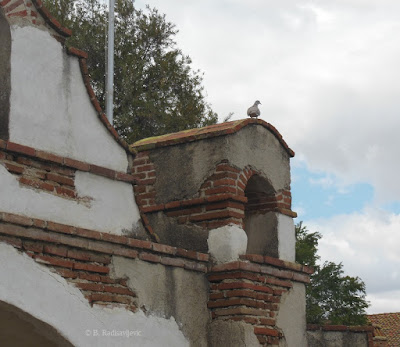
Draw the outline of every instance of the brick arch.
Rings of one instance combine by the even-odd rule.
[[[245,205],[244,228],[248,238],[247,249],[246,254],[260,254],[278,257],[278,221],[274,209],[276,206],[276,192],[269,180],[261,175],[254,173],[248,180],[244,191],[247,201]]]
[[[1,46],[0,55],[0,84],[1,88],[0,99],[0,139],[4,140],[8,140],[9,136],[9,122],[10,100],[11,84],[10,79],[11,63],[10,65],[11,47],[11,37],[10,26],[6,18],[3,13],[3,10],[0,6],[0,48]]]
[[[260,254],[275,257],[279,257],[278,218],[277,213],[289,215],[293,218],[294,214],[291,210],[291,194],[289,189],[276,190],[273,186],[269,179],[252,167],[247,167],[242,170],[238,184],[239,188],[244,193],[245,201],[243,205],[244,209],[244,214],[242,226],[248,237],[247,254]]]
[[[200,186],[196,196],[185,200],[173,201],[162,204],[157,203],[156,191],[154,186],[157,178],[154,164],[150,161],[149,152],[142,152],[134,159],[132,172],[136,180],[134,188],[137,203],[143,215],[163,211],[170,217],[177,217],[180,224],[193,223],[198,224],[208,229],[212,229],[221,226],[232,223],[243,226],[244,210],[248,209],[269,210],[291,215],[291,197],[290,190],[275,191],[268,179],[263,176],[259,171],[249,165],[241,169],[224,160],[217,164],[214,170]],[[269,201],[261,200],[257,202],[248,199],[246,195],[246,188],[252,177],[261,177],[266,183],[269,190],[265,193]]]
[[[194,196],[185,199],[167,201],[159,204],[155,184],[159,174],[150,158],[149,152],[140,152],[133,162],[133,174],[136,180],[134,186],[135,196],[145,225],[155,241],[169,242],[169,234],[155,234],[153,230],[162,228],[158,221],[159,218],[168,218],[177,228],[184,227],[188,228],[199,227],[205,231],[214,229],[231,224],[235,224],[246,230],[246,225],[249,221],[247,217],[253,214],[265,214],[269,212],[276,212],[291,215],[290,205],[291,199],[289,190],[282,190],[276,191],[268,178],[252,166],[247,166],[243,168],[239,168],[224,160],[216,164],[213,169],[201,184]],[[206,237],[201,242],[197,240],[194,247],[198,247],[200,251],[207,251]],[[193,244],[178,244],[179,247],[190,248]],[[250,248],[248,253],[261,253],[255,252]],[[253,183],[259,179],[259,184]],[[185,243],[188,238],[186,233],[185,238]],[[262,194],[257,195],[257,191]]]

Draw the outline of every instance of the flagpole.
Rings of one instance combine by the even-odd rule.
[[[109,0],[109,15],[108,38],[108,42],[107,65],[107,70],[106,74],[107,78],[106,89],[106,112],[107,118],[111,125],[113,125],[113,102],[114,68],[114,10],[115,0]]]

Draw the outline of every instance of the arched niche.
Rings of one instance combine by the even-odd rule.
[[[58,333],[56,329],[14,306],[1,301],[0,302],[0,344],[3,346],[14,346],[35,347],[39,346],[44,347],[70,347],[74,346]]]
[[[11,42],[11,38],[10,27],[1,7],[0,8],[0,79],[0,139],[4,140],[8,140],[9,136],[9,122],[10,100],[10,92],[11,88],[10,79],[10,70]]]
[[[244,227],[248,237],[247,254],[260,254],[279,258],[278,229],[278,221],[277,214],[274,210],[276,205],[275,191],[269,181],[260,175],[254,174],[248,181],[245,190],[245,195],[249,201],[245,205],[245,210]]]

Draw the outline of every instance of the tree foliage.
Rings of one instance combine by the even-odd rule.
[[[202,85],[202,73],[192,70],[190,57],[185,55],[177,47],[174,39],[177,31],[174,25],[155,9],[147,7],[145,11],[139,10],[134,7],[132,0],[117,0],[115,10],[115,54],[114,89],[114,125],[121,136],[131,143],[143,138],[217,123],[217,116],[205,100],[205,94]],[[67,40],[67,45],[83,49],[89,54],[88,65],[92,80],[92,86],[103,108],[105,100],[105,76],[106,56],[105,51],[108,21],[107,7],[99,0],[45,0],[45,4],[51,12],[58,15],[62,24],[73,30],[73,36]]]
[[[295,226],[296,236],[296,261],[307,266],[313,266],[315,271],[311,276],[311,282],[306,288],[306,315],[308,323],[321,324],[366,325],[367,321],[365,311],[368,306],[366,299],[366,288],[364,282],[358,277],[352,277],[344,275],[343,267],[342,263],[337,264],[333,262],[325,262],[321,265],[316,264],[319,257],[317,253],[318,240],[322,237],[319,232],[310,233],[304,225],[300,222]]]

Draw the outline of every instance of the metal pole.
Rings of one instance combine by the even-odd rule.
[[[112,126],[113,124],[113,95],[114,73],[114,10],[115,0],[109,0],[109,15],[108,38],[108,44],[107,67],[107,74],[106,93],[106,112],[107,118]]]

